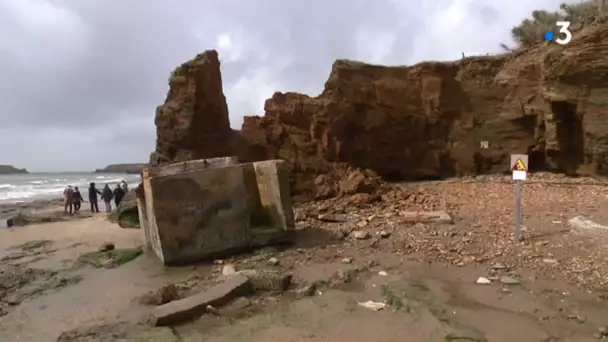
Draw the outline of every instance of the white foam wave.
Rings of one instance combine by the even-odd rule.
[[[5,203],[9,202],[28,201],[39,199],[49,199],[61,197],[65,188],[69,185],[80,187],[81,191],[86,191],[90,182],[96,182],[98,188],[102,188],[106,184],[114,185],[120,183],[125,180],[130,188],[135,188],[139,183],[139,175],[112,175],[98,176],[91,174],[76,174],[74,175],[67,174],[54,176],[42,175],[33,175],[22,178],[9,178],[11,177],[0,178],[0,201]]]

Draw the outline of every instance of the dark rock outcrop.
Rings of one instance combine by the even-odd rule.
[[[131,163],[127,164],[113,164],[109,165],[102,169],[97,169],[93,172],[98,173],[120,173],[135,174],[139,174],[146,164],[140,163]]]
[[[108,217],[112,222],[117,223],[120,227],[125,228],[140,228],[139,218],[137,204],[136,190],[130,190],[125,196],[117,207],[115,211],[111,212]]]
[[[18,169],[11,165],[0,165],[0,174],[25,174],[30,173],[25,169]]]
[[[513,153],[529,153],[531,170],[546,170],[579,175],[608,173],[608,104],[603,99],[608,90],[608,57],[602,52],[608,50],[608,24],[590,27],[578,33],[568,45],[545,44],[523,51],[497,56],[465,58],[455,62],[426,62],[411,66],[388,67],[343,60],[336,60],[321,96],[314,97],[293,93],[276,93],[265,103],[265,115],[261,117],[245,117],[242,129],[238,134],[228,128],[228,115],[221,87],[221,78],[216,51],[208,51],[178,68],[171,80],[167,102],[157,110],[157,147],[151,162],[167,162],[195,158],[237,155],[241,161],[279,158],[289,161],[294,177],[294,191],[310,192],[318,175],[330,172],[336,163],[346,163],[354,167],[372,170],[387,179],[433,179],[457,175],[508,172],[509,155]]]

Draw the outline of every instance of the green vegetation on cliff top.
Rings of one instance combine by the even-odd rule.
[[[556,35],[558,34],[558,27],[554,24],[558,21],[570,21],[570,31],[575,32],[579,31],[583,28],[599,22],[603,22],[605,15],[604,0],[589,0],[578,3],[570,4],[560,4],[560,10],[552,12],[541,10],[537,10],[532,12],[531,18],[526,18],[518,25],[511,30],[511,34],[513,39],[517,45],[516,48],[526,48],[543,42],[544,38],[544,32],[551,31]],[[506,45],[502,43],[502,47],[507,50],[512,50]]]

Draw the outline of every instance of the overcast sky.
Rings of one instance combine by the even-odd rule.
[[[131,0],[0,0],[0,164],[10,164],[33,171],[90,170],[112,163],[131,162],[147,162],[155,143],[154,115],[156,106],[164,101],[169,73],[174,67],[206,49],[216,48],[220,52],[225,93],[228,101],[232,126],[239,129],[243,115],[262,114],[263,102],[276,91],[295,91],[316,95],[320,92],[335,58],[345,58],[385,64],[410,64],[425,60],[448,60],[460,58],[462,51],[467,55],[500,52],[500,42],[510,42],[509,29],[536,8],[557,9],[559,0],[513,0],[509,1],[461,0]]]

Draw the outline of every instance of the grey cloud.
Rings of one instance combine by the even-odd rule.
[[[183,0],[176,2],[161,0],[3,0],[0,4],[0,161],[35,170],[86,170],[121,161],[145,161],[154,144],[153,109],[165,99],[168,74],[175,66],[208,48],[219,48],[225,87],[233,126],[238,127],[244,114],[261,114],[263,100],[276,91],[298,91],[315,95],[321,90],[334,58],[346,58],[389,64],[411,64],[424,59],[441,60],[459,58],[460,54],[499,52],[499,43],[509,42],[509,29],[536,8],[557,8],[559,0],[528,1],[516,0],[506,4],[475,0],[306,0],[281,1],[277,0]]]

